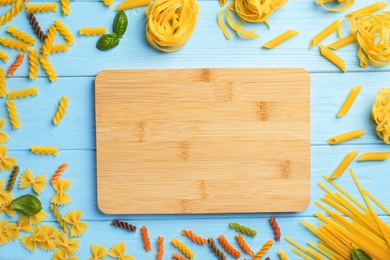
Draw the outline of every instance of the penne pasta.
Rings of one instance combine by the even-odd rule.
[[[320,49],[321,55],[327,59],[339,68],[344,72],[346,72],[346,66],[344,60],[329,49],[321,44],[320,47]]]
[[[278,36],[264,44],[263,47],[266,48],[270,49],[274,48],[282,43],[299,34],[299,32],[294,30],[287,30],[287,31]]]
[[[338,30],[338,29],[340,25],[340,19],[338,19],[335,21],[312,38],[310,45],[310,48],[313,48],[332,33]]]
[[[328,143],[331,144],[337,144],[351,140],[362,136],[365,135],[365,131],[361,130],[355,130],[353,131],[352,131],[335,136],[332,137],[328,139]]]
[[[344,102],[337,115],[337,117],[341,117],[346,115],[350,109],[355,100],[359,93],[362,88],[362,85],[358,85],[360,86],[355,86],[350,92],[348,96]]]
[[[390,159],[390,152],[365,152],[359,157],[358,161],[380,161],[387,160],[389,157]]]
[[[337,41],[336,41],[329,45],[327,47],[333,50],[337,50],[345,46],[355,42],[357,41],[357,38],[356,34],[352,34],[350,35],[345,37]]]
[[[359,151],[352,151],[347,154],[329,178],[330,179],[334,179],[338,178],[344,173],[347,168],[356,157],[359,153]]]
[[[373,13],[382,9],[386,7],[389,4],[386,2],[377,2],[375,3],[349,13],[346,14],[346,17],[350,18],[350,17],[362,14]]]

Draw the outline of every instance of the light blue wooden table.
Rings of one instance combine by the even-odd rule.
[[[36,15],[44,31],[57,19],[61,19],[75,35],[75,43],[68,52],[50,55],[50,59],[59,76],[58,81],[51,84],[41,68],[38,80],[29,80],[27,59],[14,76],[7,79],[8,91],[34,86],[39,86],[39,96],[16,100],[22,126],[19,130],[12,130],[9,121],[4,129],[12,137],[8,144],[10,155],[18,159],[22,171],[29,167],[35,174],[45,173],[49,178],[61,163],[68,162],[69,166],[63,177],[74,182],[69,191],[74,202],[59,209],[64,213],[72,209],[83,209],[83,220],[88,223],[89,229],[81,238],[81,245],[76,255],[83,259],[90,257],[90,244],[101,244],[108,248],[120,241],[126,241],[128,253],[140,259],[155,259],[157,235],[165,235],[167,260],[176,249],[168,242],[175,236],[188,243],[196,254],[196,259],[216,259],[208,247],[192,244],[179,234],[183,228],[190,229],[204,236],[217,238],[222,233],[235,245],[234,238],[235,232],[227,226],[229,222],[237,222],[257,229],[259,234],[254,238],[247,239],[250,246],[256,251],[269,239],[273,237],[268,221],[270,214],[178,215],[169,216],[155,215],[132,215],[114,216],[102,214],[97,207],[94,102],[94,79],[98,72],[105,69],[186,68],[211,67],[303,67],[311,73],[311,175],[311,205],[303,212],[275,214],[284,234],[303,244],[317,240],[300,223],[301,219],[316,223],[313,213],[318,210],[312,203],[323,196],[323,192],[316,184],[323,174],[330,174],[348,151],[352,150],[369,151],[389,151],[389,147],[376,137],[374,124],[370,118],[370,110],[378,90],[389,86],[390,75],[389,68],[359,68],[355,45],[348,46],[336,52],[346,61],[348,73],[342,73],[332,64],[320,56],[318,47],[309,50],[310,38],[337,18],[342,18],[344,13],[330,13],[315,4],[314,0],[291,0],[270,18],[272,29],[268,30],[264,24],[251,24],[246,27],[257,29],[260,39],[242,40],[235,36],[230,40],[225,39],[216,22],[217,13],[220,9],[218,1],[200,1],[200,13],[196,29],[185,47],[180,51],[169,54],[159,52],[150,47],[145,38],[145,7],[126,11],[129,21],[128,29],[118,47],[105,53],[94,48],[98,37],[78,37],[79,27],[106,26],[110,32],[118,1],[111,7],[104,6],[102,2],[94,0],[87,1],[71,1],[71,14],[65,17],[59,12]],[[390,208],[390,198],[388,190],[390,161],[356,163],[352,164],[362,184],[386,205]],[[0,259],[51,259],[53,252],[45,252],[39,249],[32,253],[23,248],[19,240],[0,247]],[[139,231],[132,233],[110,226],[110,220],[119,218],[138,226],[147,225],[152,242],[153,250],[147,254],[143,248]],[[330,146],[326,141],[330,136],[354,129],[363,129],[368,133],[363,137],[345,144]],[[349,114],[343,118],[335,118],[338,110],[352,87],[363,83],[363,88]],[[288,29],[298,30],[301,34],[275,49],[269,50],[261,48],[262,44]],[[70,97],[68,112],[59,126],[54,126],[51,121],[62,95]],[[51,145],[59,147],[61,151],[58,157],[34,155],[29,152],[30,145]],[[0,36],[8,35],[5,31],[10,24],[29,33],[34,34],[24,12],[1,28]],[[292,259],[298,259],[287,242],[282,239],[281,243],[276,243],[267,255],[272,259],[278,259],[277,250],[284,249]],[[49,204],[54,192],[50,183],[40,197],[45,211],[50,212]],[[359,196],[349,175],[345,174],[337,181],[354,195]],[[8,68],[19,52],[1,47],[11,56],[7,64],[0,62],[1,67]],[[0,117],[8,119],[5,100],[0,99]],[[352,10],[375,1],[357,0]],[[33,192],[29,189],[15,189],[15,196]],[[51,213],[44,223],[57,225]],[[337,36],[330,36],[324,43],[333,42]],[[10,7],[0,7],[0,14],[5,13]],[[16,221],[3,214],[0,218]],[[9,172],[0,175],[8,180]],[[55,43],[61,43],[59,36]],[[242,259],[250,257],[244,254]]]

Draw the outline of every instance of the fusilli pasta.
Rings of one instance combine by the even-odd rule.
[[[6,87],[7,86],[6,81],[5,71],[4,69],[0,67],[0,97],[6,97],[7,92]]]
[[[29,78],[31,79],[35,79],[37,78],[38,68],[38,54],[36,49],[30,49],[28,54],[29,60]]]
[[[267,252],[272,246],[273,245],[273,241],[272,240],[268,240],[263,246],[256,254],[252,259],[253,260],[260,260]]]
[[[2,6],[14,4],[18,1],[16,0],[0,0],[0,6]]]
[[[19,166],[14,166],[13,168],[10,176],[8,182],[6,189],[7,192],[12,192],[13,189],[16,181],[17,176],[19,172]]]
[[[68,0],[60,0],[61,4],[62,14],[65,15],[69,15],[71,11],[70,8],[70,1]]]
[[[58,148],[51,146],[31,146],[31,152],[35,154],[50,155],[58,156],[59,150]]]
[[[6,103],[8,111],[8,112],[13,129],[17,129],[21,127],[21,125],[17,111],[15,103],[13,100],[7,100]]]
[[[207,240],[206,239],[201,237],[197,235],[193,232],[190,230],[183,229],[182,231],[182,235],[186,236],[192,240],[193,242],[204,245],[205,244],[207,244]]]
[[[132,225],[127,222],[122,221],[118,220],[112,220],[111,224],[114,226],[125,229],[131,232],[135,232],[137,228],[135,228],[137,227]]]
[[[67,223],[63,220],[63,217],[56,205],[52,204],[50,207],[50,209],[53,213],[53,214],[61,228],[65,233],[66,234],[70,232],[70,228]]]
[[[52,65],[51,65],[47,56],[48,55],[41,55],[39,56],[39,60],[41,63],[43,68],[47,74],[49,78],[50,81],[52,82],[58,79],[56,72]]]
[[[180,255],[175,252],[174,252],[172,256],[172,259],[181,260],[186,260],[188,259]]]
[[[24,42],[25,43],[30,45],[34,45],[36,42],[34,38],[30,35],[22,31],[17,29],[12,25],[11,24],[7,30],[11,35],[19,40]]]
[[[280,228],[277,222],[276,221],[275,217],[272,216],[269,220],[270,222],[270,224],[274,232],[275,240],[279,242],[280,242],[281,233]]]
[[[48,32],[46,36],[47,36],[41,49],[41,53],[44,54],[49,54],[54,41],[54,39],[56,35],[56,28],[54,24],[49,27]]]
[[[52,184],[56,182],[64,172],[67,169],[68,165],[69,164],[65,163],[61,165],[60,165],[54,174],[51,178],[50,180]]]
[[[9,38],[1,37],[0,40],[0,44],[6,47],[12,48],[18,50],[24,51],[24,52],[28,51],[30,45],[23,42],[16,40],[11,39]]]
[[[59,103],[59,105],[56,113],[54,117],[53,118],[53,123],[57,125],[60,124],[61,121],[66,113],[68,105],[69,98],[64,96],[65,97],[62,97]]]
[[[25,98],[31,96],[36,96],[38,93],[38,88],[36,87],[31,87],[33,88],[29,88],[18,90],[17,90],[10,92],[7,93],[9,99],[21,98]]]
[[[224,253],[219,249],[215,243],[214,239],[210,237],[209,239],[208,237],[208,243],[210,247],[210,248],[215,255],[221,260],[225,260],[227,259]]]
[[[255,236],[257,235],[257,231],[241,225],[237,223],[229,223],[229,226],[237,231],[241,233],[246,234],[250,236]]]
[[[19,53],[17,56],[17,57],[13,64],[11,64],[11,65],[7,72],[7,76],[12,76],[15,72],[20,66],[23,62],[24,58],[25,55],[23,53]]]
[[[244,239],[241,234],[237,234],[235,237],[237,242],[242,250],[253,257],[255,255],[251,248],[248,245]]]
[[[187,246],[178,239],[177,238],[173,238],[171,241],[172,245],[173,245],[177,248],[185,255],[189,258],[192,259],[195,255]]]
[[[30,13],[47,12],[56,12],[57,10],[57,5],[54,3],[51,3],[47,4],[28,4],[26,7],[26,12]]]
[[[144,226],[143,225],[140,229],[141,233],[141,235],[145,251],[147,251],[147,252],[152,250],[149,237],[147,228]]]
[[[54,24],[57,29],[61,35],[63,35],[68,44],[68,45],[72,45],[74,42],[74,37],[72,33],[66,26],[66,25],[61,22],[61,20],[56,20]]]
[[[22,0],[17,0],[16,4],[6,13],[2,16],[0,18],[0,25],[3,25],[10,21],[19,14],[19,13],[24,7],[24,2],[23,4]]]
[[[4,63],[8,62],[9,57],[7,53],[1,50],[0,51],[0,59],[2,59]]]
[[[62,52],[64,52],[68,51],[69,47],[68,44],[58,44],[54,45],[51,47],[50,54],[55,53]]]
[[[45,42],[45,41],[47,37],[44,33],[39,25],[39,24],[34,14],[35,13],[27,13],[27,16],[34,31],[37,36],[41,41],[41,42]]]
[[[157,251],[156,260],[163,260],[164,252],[164,236],[158,236],[157,245]]]
[[[227,240],[227,239],[221,234],[218,239],[223,248],[231,255],[237,259],[240,258],[241,254],[241,253],[234,248]]]
[[[107,31],[105,27],[84,27],[80,29],[79,35],[91,36],[102,35],[106,34],[106,30]]]

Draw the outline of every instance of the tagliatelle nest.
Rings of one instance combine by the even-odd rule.
[[[386,144],[390,144],[390,88],[383,88],[377,93],[376,97],[376,101],[373,106],[372,109],[371,116],[372,118],[377,124],[376,130],[378,135]]]

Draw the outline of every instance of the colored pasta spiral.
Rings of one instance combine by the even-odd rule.
[[[52,155],[57,156],[59,152],[59,149],[51,146],[31,146],[31,152],[35,154],[50,155]]]
[[[37,78],[38,68],[38,54],[36,49],[30,49],[29,54],[28,52],[29,64],[29,78],[31,79],[35,79]]]
[[[57,125],[58,123],[59,125],[61,121],[66,113],[66,112],[68,105],[69,98],[67,97],[62,97],[59,103],[59,105],[56,113],[53,119],[53,123]]]
[[[55,53],[62,52],[64,52],[68,51],[69,47],[68,44],[58,44],[54,45],[51,47],[50,54]]]
[[[280,242],[281,233],[280,228],[275,218],[275,217],[272,216],[269,220],[270,222],[270,224],[274,232],[275,240],[279,242]]]
[[[18,50],[24,51],[24,52],[28,51],[29,47],[29,45],[25,43],[21,42],[17,40],[9,39],[10,38],[1,37],[0,40],[0,44],[6,47],[12,48]]]
[[[62,14],[65,15],[69,15],[71,13],[70,6],[70,1],[68,0],[61,0],[60,3],[61,1],[61,6]]]
[[[147,252],[152,250],[149,237],[147,228],[144,226],[143,225],[140,229],[143,243],[144,247]]]
[[[10,119],[13,129],[17,129],[20,128],[21,124],[19,120],[19,118],[16,107],[15,102],[12,100],[7,100],[6,103]]]
[[[68,45],[72,45],[74,42],[74,37],[72,33],[66,26],[66,25],[59,20],[56,20],[54,24],[57,29],[61,35],[63,35],[68,44]]]
[[[246,234],[250,236],[255,236],[257,235],[257,231],[241,225],[237,223],[229,223],[229,226],[237,231],[241,233]]]
[[[127,222],[122,221],[118,220],[112,220],[111,224],[114,226],[125,229],[131,232],[135,232],[137,228],[137,227],[132,225]]]
[[[19,166],[15,165],[13,168],[9,179],[8,182],[6,189],[6,191],[11,192],[12,192],[13,189],[16,181],[17,176],[19,172]]]
[[[25,98],[31,96],[36,96],[38,93],[38,88],[36,87],[31,87],[33,88],[28,88],[20,90],[16,90],[11,92],[7,92],[9,93],[7,94],[9,99],[21,98]]]
[[[55,183],[60,177],[64,172],[67,169],[68,165],[69,164],[65,163],[61,165],[60,165],[54,174],[51,178],[50,181],[51,183]]]
[[[79,36],[80,35],[91,36],[102,35],[106,34],[106,28],[104,27],[86,27],[84,28],[80,28]]]
[[[16,0],[0,0],[0,6],[2,6],[14,4],[18,1]]]
[[[158,236],[157,245],[157,251],[156,260],[163,260],[164,252],[164,237],[162,236]]]
[[[218,239],[223,248],[231,255],[237,259],[240,258],[241,254],[241,253],[234,248],[227,240],[227,239],[221,234]]]
[[[195,0],[156,0],[151,3],[146,10],[147,21],[146,28],[146,37],[152,46],[164,52],[172,52],[181,49],[185,44],[191,35],[196,25],[199,12],[199,3]]]
[[[196,255],[183,243],[178,239],[177,238],[173,238],[171,241],[172,245],[173,245],[181,251],[187,257],[191,259]]]
[[[49,3],[51,4],[28,4],[26,7],[26,12],[30,13],[30,12],[34,13],[43,12],[56,12],[57,10],[57,5],[53,3]]]
[[[70,228],[68,224],[63,220],[63,217],[56,205],[52,204],[51,203],[50,209],[53,213],[53,214],[61,228],[65,233],[66,234],[70,232]]]
[[[193,232],[190,230],[183,229],[182,231],[182,235],[186,236],[192,240],[194,242],[200,244],[207,244],[207,240],[206,239],[201,237],[197,235]]]
[[[0,97],[6,97],[6,91],[7,93],[6,88],[7,84],[6,83],[5,71],[4,69],[0,67]]]
[[[9,21],[10,21],[19,14],[19,13],[24,7],[24,3],[20,0],[18,0],[14,6],[6,13],[2,16],[0,18],[0,25],[4,25],[5,24]]]
[[[282,249],[278,251],[278,255],[279,255],[281,260],[289,260],[289,258],[288,258],[286,253]]]
[[[13,64],[11,64],[11,65],[7,72],[7,76],[12,76],[15,72],[20,66],[23,62],[24,58],[25,55],[23,53],[19,53],[17,56],[17,57]]]
[[[13,26],[11,24],[7,30],[11,35],[27,44],[31,45],[35,44],[36,41],[35,40],[32,36],[22,31],[17,29]]]
[[[56,35],[56,28],[53,23],[53,25],[50,26],[48,30],[47,37],[45,40],[43,45],[41,49],[42,54],[49,54],[54,41],[54,39]]]
[[[260,260],[267,252],[272,246],[273,245],[273,241],[272,240],[268,240],[263,246],[260,250],[260,251],[256,253],[256,255],[251,259],[254,260]]]
[[[172,259],[181,260],[186,260],[186,258],[182,256],[181,256],[175,252],[174,254],[173,252]]]
[[[225,260],[227,259],[223,252],[217,247],[213,238],[208,238],[208,243],[213,253],[221,260]]]
[[[34,31],[34,32],[41,41],[41,42],[45,42],[45,41],[47,37],[40,27],[38,22],[34,14],[35,13],[27,13],[27,16]]]
[[[235,237],[237,242],[242,250],[253,257],[255,255],[251,248],[248,245],[244,239],[241,234],[237,234]]]
[[[41,55],[39,56],[39,60],[41,63],[43,68],[48,75],[50,81],[52,82],[58,79],[56,72],[53,67],[50,63],[48,58],[47,55]]]
[[[9,57],[7,53],[1,50],[0,51],[0,59],[4,60],[2,61],[4,62],[8,62]]]

